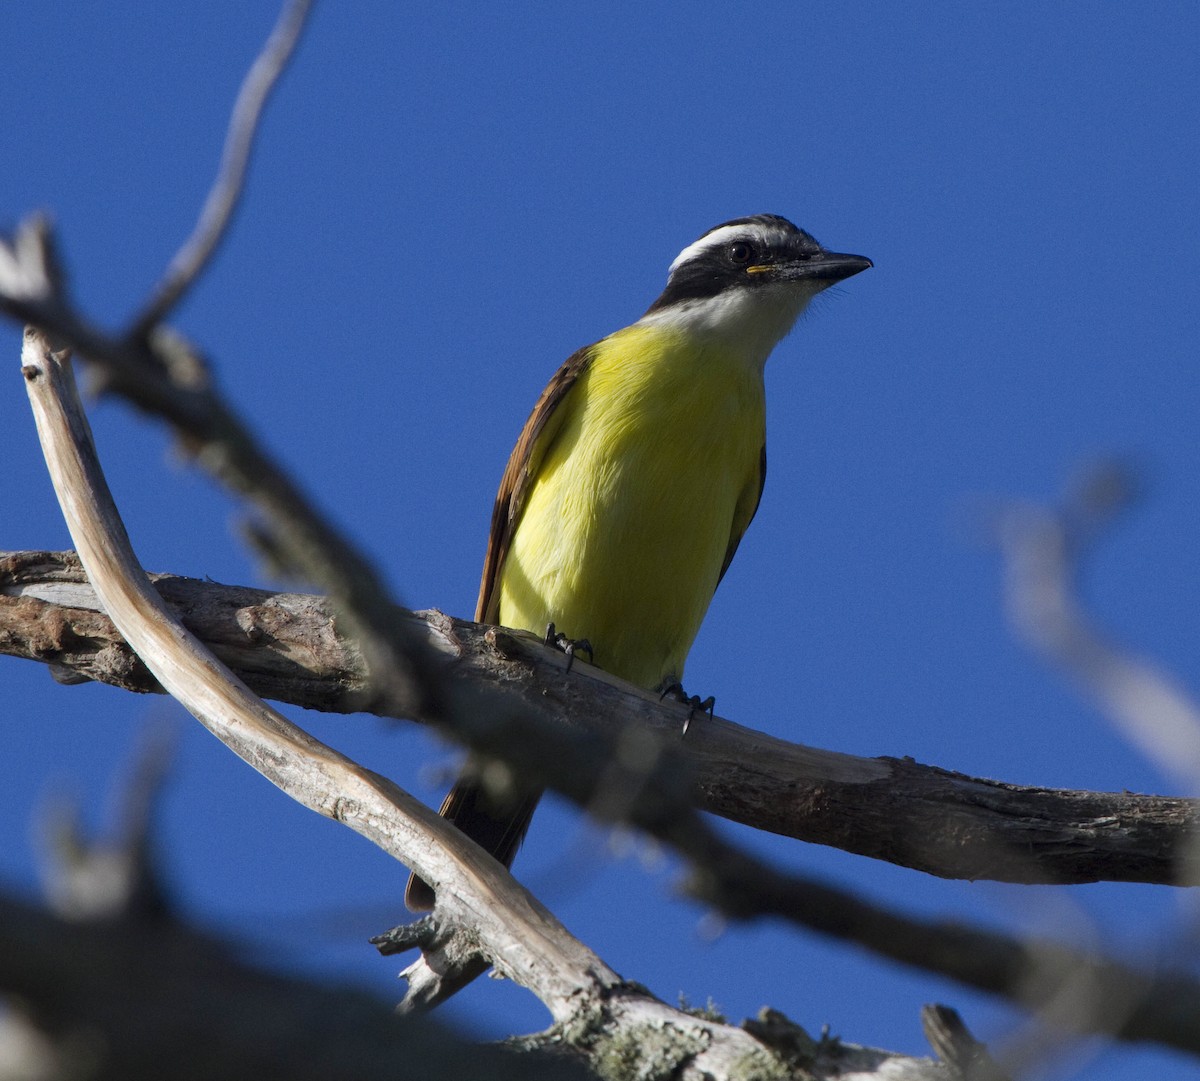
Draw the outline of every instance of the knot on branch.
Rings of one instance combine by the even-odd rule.
[[[783,1012],[764,1006],[755,1018],[748,1018],[743,1021],[742,1028],[792,1068],[808,1069],[816,1062],[819,1051],[827,1044],[836,1044],[836,1040],[823,1035],[820,1042],[814,1039],[800,1026],[793,1022]]]
[[[370,943],[376,947],[382,956],[390,956],[413,949],[436,949],[454,934],[453,929],[444,929],[433,912],[411,923],[401,924],[369,939]]]
[[[491,966],[493,959],[484,953],[476,936],[452,922],[439,917],[436,911],[412,923],[397,926],[369,940],[383,955],[388,956],[418,948],[422,955],[399,974],[408,984],[408,990],[397,1010],[403,1014],[427,1011],[451,996],[479,976]]]

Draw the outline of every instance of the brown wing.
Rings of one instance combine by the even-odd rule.
[[[767,463],[765,442],[760,453],[760,461],[756,486],[752,484],[743,494],[736,509],[728,547],[723,562],[718,580],[718,585],[728,569],[735,555],[743,535],[750,524],[757,510],[765,484]]]
[[[495,504],[476,612],[476,621],[494,623],[497,618],[499,577],[531,480],[564,418],[557,409],[590,362],[593,350],[588,346],[572,355],[558,370],[540,396],[517,441],[504,472]],[[492,795],[480,784],[469,764],[444,800],[439,812],[506,866],[510,865],[524,836],[542,792],[522,791],[503,798]],[[406,904],[414,911],[430,910],[435,903],[433,888],[414,874],[410,876],[406,891]]]
[[[499,597],[496,587],[510,544],[513,530],[520,516],[530,483],[554,435],[564,418],[557,409],[591,361],[593,346],[587,346],[574,353],[556,372],[538,399],[512,451],[502,478],[494,506],[490,532],[475,616],[477,622],[496,623]]]

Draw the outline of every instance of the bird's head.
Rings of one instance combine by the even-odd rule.
[[[871,260],[862,256],[828,251],[808,233],[779,216],[765,214],[731,220],[711,229],[685,248],[670,266],[666,287],[641,321],[675,325],[692,333],[741,339],[765,360],[772,347],[789,331],[812,297],[827,287],[873,266]]]

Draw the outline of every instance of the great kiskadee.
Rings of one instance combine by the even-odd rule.
[[[679,687],[686,657],[710,602],[758,506],[766,470],[763,366],[816,293],[873,265],[865,256],[829,252],[807,233],[777,215],[756,215],[719,224],[683,250],[671,265],[664,292],[635,323],[577,351],[559,368],[539,398],[510,456],[495,502],[475,620],[543,634],[550,625],[588,642],[595,665],[644,688],[660,690]],[[446,797],[440,812],[507,866],[511,864],[541,792],[496,794],[468,769]],[[415,911],[433,907],[433,891],[415,876],[409,883],[406,901]]]

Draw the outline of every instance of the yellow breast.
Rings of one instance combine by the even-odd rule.
[[[765,416],[761,371],[728,347],[701,343],[671,328],[636,324],[597,344],[592,362],[557,408],[565,411],[540,459],[500,575],[499,623],[542,633],[549,621],[569,637],[590,639],[597,665],[643,687],[654,688],[682,679],[684,662],[715,589],[729,544],[746,528],[758,499]]]

